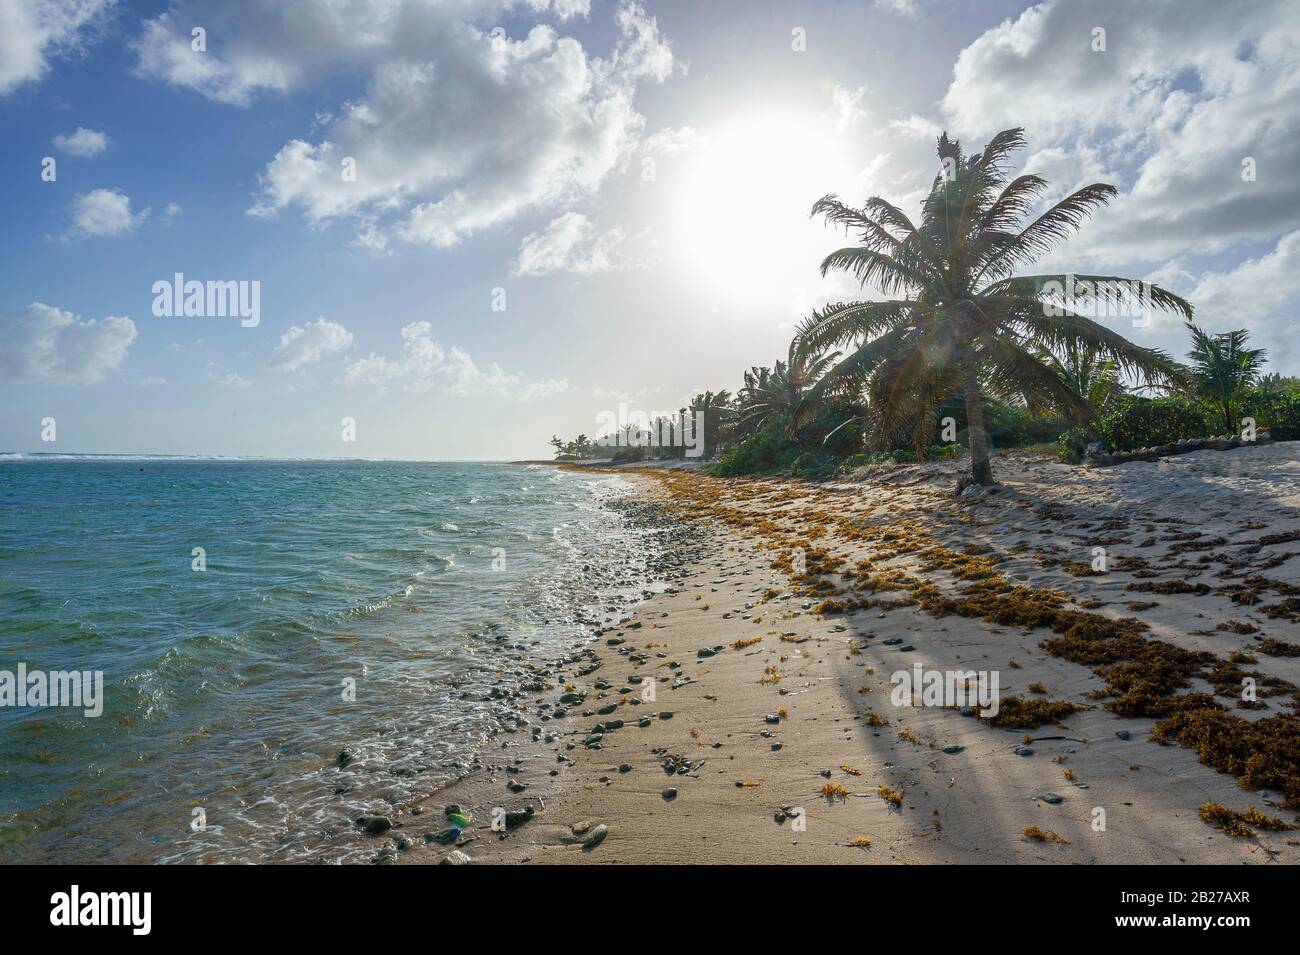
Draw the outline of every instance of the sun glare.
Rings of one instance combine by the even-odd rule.
[[[714,297],[719,308],[758,303],[795,303],[820,281],[815,268],[835,241],[820,223],[809,220],[809,209],[817,198],[852,181],[852,170],[862,167],[817,116],[767,115],[733,120],[712,133],[693,157],[676,209],[677,250],[698,274],[701,290]]]

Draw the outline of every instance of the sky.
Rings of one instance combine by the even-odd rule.
[[[972,151],[1004,127],[1026,127],[1022,167],[1050,180],[1049,202],[1089,182],[1112,182],[1121,194],[1043,266],[1152,280],[1190,298],[1207,330],[1247,327],[1279,373],[1300,373],[1300,5],[1282,0],[1060,0],[1034,5],[998,0],[846,0],[815,2],[628,0],[0,0],[0,450],[480,460],[548,457],[550,435],[592,434],[612,414],[676,410],[696,391],[739,388],[743,370],[784,356],[796,323],[818,305],[878,294],[817,266],[845,237],[807,215],[812,202],[830,192],[856,203],[878,194],[914,212],[937,171],[934,140],[945,129]],[[168,314],[176,274],[186,282],[243,283],[244,313]],[[1186,354],[1186,332],[1173,318],[1107,322],[1136,342]]]

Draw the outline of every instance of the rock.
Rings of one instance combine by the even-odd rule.
[[[426,841],[433,841],[445,845],[450,845],[455,843],[459,838],[463,831],[460,827],[455,826],[451,826],[437,833],[431,833],[426,835]]]
[[[673,800],[677,797],[678,791],[675,787],[668,787],[663,789],[661,794],[664,801],[669,801]]]
[[[1026,757],[1033,755],[1034,751],[1030,746],[1021,745],[1016,747],[1014,753],[1019,756]]]
[[[341,750],[336,757],[336,766],[339,768],[344,768],[353,761],[353,757],[347,750]]]
[[[599,845],[608,836],[608,827],[603,823],[594,827],[585,837],[582,842],[583,848],[589,850]]]
[[[618,772],[622,774],[629,773],[632,769],[632,765],[625,763],[623,763],[618,766]]]
[[[1115,733],[1117,738],[1121,740],[1126,741],[1130,740],[1131,736],[1130,731],[1126,730],[1120,730]]]
[[[661,711],[658,715],[660,720],[668,720],[673,718],[673,711]]]
[[[459,850],[453,850],[438,863],[440,865],[466,865],[472,863],[473,859],[465,853]]]
[[[360,817],[356,820],[356,824],[362,828],[367,834],[375,835],[379,835],[389,831],[392,827],[392,823],[389,817],[381,815],[365,815]]]
[[[528,804],[523,810],[506,812],[505,817],[505,823],[508,828],[514,828],[522,825],[528,822],[534,816],[534,810],[532,806]]]
[[[951,744],[944,747],[942,751],[946,754],[950,755],[959,753],[965,750],[963,746],[956,744]]]
[[[1061,803],[1064,801],[1062,796],[1052,792],[1048,792],[1039,797],[1043,801],[1052,805],[1056,805]]]
[[[764,719],[766,724],[780,724],[780,717],[776,714],[765,714]]]
[[[778,751],[782,749],[783,744],[780,742],[773,742],[771,745],[771,751]]]

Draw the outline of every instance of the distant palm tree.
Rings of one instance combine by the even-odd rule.
[[[771,372],[766,367],[752,369],[744,375],[745,385],[738,394],[738,426],[745,434],[760,429],[772,419],[795,408],[806,390],[816,383],[840,353],[834,352],[819,357],[798,349],[798,343],[795,339],[790,344],[786,361],[778,360]]]
[[[1236,431],[1235,409],[1244,390],[1257,381],[1267,352],[1263,349],[1249,349],[1245,347],[1249,334],[1246,328],[1210,335],[1189,321],[1187,327],[1192,335],[1193,347],[1188,355],[1192,363],[1192,373],[1196,392],[1218,411],[1228,434]]]
[[[703,441],[701,449],[705,457],[709,457],[722,441],[733,413],[730,392],[723,390],[716,393],[710,390],[699,393],[692,397],[688,409],[683,409],[683,416],[687,410],[693,413],[698,413],[702,416],[696,420],[702,423],[703,435],[696,434],[683,422],[683,440]]]
[[[1102,413],[1112,398],[1124,391],[1117,363],[1090,346],[1079,347],[1075,342],[1056,352],[1046,349],[1039,349],[1038,358],[1050,368],[1073,393],[1086,401],[1097,414]]]
[[[1293,388],[1300,384],[1300,378],[1275,372],[1262,375],[1257,383],[1259,387],[1269,392],[1281,392],[1289,388]]]
[[[835,251],[822,262],[822,274],[841,268],[884,292],[886,300],[832,304],[799,326],[800,349],[817,355],[836,345],[850,345],[847,356],[814,386],[796,414],[796,423],[812,415],[829,400],[867,396],[874,429],[881,433],[929,428],[942,398],[960,393],[966,406],[973,481],[984,486],[994,483],[982,403],[986,397],[1014,399],[1033,409],[1049,407],[1083,421],[1093,410],[1035,355],[1036,348],[1091,347],[1125,371],[1154,380],[1186,381],[1184,371],[1164,353],[1136,345],[1076,310],[1127,305],[1137,287],[1146,306],[1191,317],[1192,305],[1166,290],[1113,276],[1051,274],[1016,276],[1016,269],[1043,256],[1117,193],[1111,185],[1091,184],[1061,200],[1026,225],[1021,224],[1048,183],[1033,174],[1010,180],[1004,168],[1008,155],[1025,144],[1021,128],[998,133],[979,155],[963,156],[959,143],[941,135],[936,145],[942,168],[923,204],[919,226],[888,201],[873,196],[858,210],[829,195],[816,203],[811,212],[858,234],[860,245]]]

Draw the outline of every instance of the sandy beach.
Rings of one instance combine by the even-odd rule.
[[[400,862],[663,863],[1295,863],[1300,857],[1297,833],[1260,827],[1296,821],[1296,589],[1300,571],[1300,445],[1286,443],[1093,469],[1070,467],[1028,453],[997,459],[1001,489],[969,500],[953,497],[956,463],[920,465],[838,483],[718,479],[691,472],[639,472],[638,495],[666,507],[698,531],[668,592],[646,602],[566,664],[538,663],[539,683],[516,696],[521,730],[490,746],[468,777],[395,815],[390,838]],[[925,671],[997,673],[999,714],[892,696],[892,674]],[[1236,837],[1200,817],[1206,803],[1264,816]],[[449,803],[473,814],[454,846],[437,841]],[[532,806],[502,832],[493,830],[494,809],[521,812]]]

